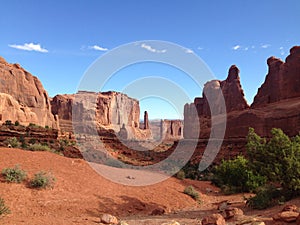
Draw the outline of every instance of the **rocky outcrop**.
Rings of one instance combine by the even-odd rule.
[[[135,99],[131,98],[124,94],[116,92],[106,92],[98,93],[81,91],[74,95],[59,95],[54,97],[51,102],[52,109],[52,113],[58,117],[62,132],[73,132],[73,127],[74,123],[85,121],[86,122],[92,121],[96,123],[96,125],[106,129],[113,129],[117,135],[121,130],[122,137],[135,138],[140,138],[149,137],[149,131],[143,131],[139,129],[139,121],[140,113],[139,102]]]
[[[298,135],[300,128],[300,47],[294,47],[290,50],[290,54],[284,62],[271,56],[267,61],[269,67],[269,71],[263,84],[259,89],[252,105],[249,108],[244,98],[243,92],[239,80],[239,72],[237,66],[233,66],[229,69],[228,78],[224,81],[212,81],[207,83],[204,88],[203,94],[204,98],[195,98],[194,103],[185,105],[184,112],[184,137],[188,139],[206,139],[210,137],[211,129],[211,116],[210,109],[214,111],[215,121],[223,114],[220,99],[220,90],[221,90],[225,100],[227,122],[226,126],[225,139],[240,138],[245,138],[248,132],[249,127],[253,127],[258,134],[265,137],[269,137],[271,128],[281,128],[284,132],[290,136]],[[207,104],[206,95],[211,95],[210,99],[212,99],[211,104]],[[198,126],[194,125],[198,122]]]
[[[183,121],[181,120],[172,120],[164,119],[166,120],[161,120],[161,138],[164,140],[178,140],[183,138]]]
[[[47,93],[38,78],[32,75],[24,69],[18,64],[9,64],[0,56],[0,122],[3,122],[7,120],[18,121],[22,124],[26,125],[33,123],[43,127],[48,126],[53,128],[57,128],[57,122],[51,111],[50,100]]]
[[[146,110],[144,113],[144,124],[143,129],[149,129],[149,124],[148,113]]]
[[[266,77],[265,81],[259,89],[257,94],[254,99],[252,106],[254,108],[265,106],[267,104],[281,101],[282,100],[300,97],[300,46],[294,46],[290,51],[290,55],[286,58],[285,62],[281,61],[281,60],[274,57],[270,57],[267,62],[269,69],[268,73]]]
[[[212,114],[216,115],[228,113],[235,111],[239,111],[244,110],[249,108],[249,107],[244,97],[244,93],[240,83],[239,70],[234,64],[229,70],[227,79],[223,81],[215,80],[207,82],[204,86],[203,93],[201,98],[195,98],[194,103],[190,104],[186,104],[184,107],[184,138],[188,139],[192,139],[199,138],[199,122],[201,122],[201,127],[202,133],[205,129],[210,128],[210,121],[204,120],[202,118],[210,118]],[[205,131],[201,138],[206,138],[210,135]]]

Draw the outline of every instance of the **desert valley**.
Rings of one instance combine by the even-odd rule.
[[[7,62],[4,58],[0,58],[0,169],[2,173],[0,184],[0,196],[11,213],[0,215],[0,224],[120,224],[137,225],[214,224],[300,224],[300,200],[297,196],[263,210],[253,209],[246,203],[249,198],[255,196],[254,192],[245,192],[226,195],[223,189],[212,184],[210,177],[214,166],[219,165],[225,160],[234,160],[238,156],[249,157],[247,150],[247,137],[250,127],[254,128],[256,134],[268,140],[272,140],[271,128],[279,128],[292,140],[300,132],[300,46],[294,46],[284,61],[274,57],[267,58],[268,72],[251,105],[246,101],[240,81],[240,72],[238,66],[232,65],[229,69],[227,78],[223,81],[217,80],[208,81],[203,88],[203,94],[184,106],[184,120],[163,119],[155,122],[148,119],[148,112],[140,112],[139,101],[125,94],[113,91],[96,93],[83,90],[73,94],[58,95],[50,97],[39,80],[20,65]],[[140,171],[134,167],[140,168],[155,165],[172,155],[178,148],[180,152],[176,159],[181,159],[187,151],[191,156],[181,169],[171,162],[167,162],[168,171],[174,169],[174,174],[166,173],[167,178],[160,182],[144,186],[134,184],[144,177],[156,177],[155,171]],[[206,149],[211,139],[221,144],[220,148],[214,159],[208,159],[213,162],[202,172],[198,170],[198,165],[210,149]],[[52,186],[44,188],[33,188],[32,180],[38,171],[44,171],[54,177]],[[22,182],[8,182],[4,168],[17,168],[27,172],[27,177]],[[101,165],[100,170],[117,171],[122,182],[118,183],[101,176],[90,165]],[[193,187],[197,193],[197,197],[184,193],[187,186]],[[214,140],[215,135],[224,129],[224,139]],[[225,110],[220,107],[222,99],[225,103]],[[296,157],[296,162],[300,164],[299,153]],[[160,174],[166,170],[158,168]],[[300,178],[296,177],[295,186]],[[299,193],[299,189],[295,188],[295,193]]]

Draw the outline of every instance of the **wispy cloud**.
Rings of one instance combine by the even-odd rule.
[[[185,49],[185,53],[190,54],[194,53],[194,51],[190,49]]]
[[[233,50],[237,50],[241,48],[241,46],[240,45],[236,45],[232,47]]]
[[[280,47],[279,50],[280,50],[280,54],[283,55],[285,54],[285,50],[284,47]]]
[[[98,51],[108,51],[108,48],[105,48],[98,45],[92,45],[94,46],[90,46],[87,48],[92,49]]]
[[[262,48],[266,49],[267,48],[268,48],[272,45],[268,44],[262,44],[261,47]]]
[[[148,45],[144,43],[140,45],[142,46],[141,47],[151,52],[156,53],[165,53],[167,50],[166,49],[160,50],[154,48],[149,45]]]
[[[45,53],[49,52],[48,51],[48,50],[44,48],[42,48],[40,44],[28,43],[26,43],[22,45],[12,44],[8,45],[9,47],[21,50],[30,51],[35,51]]]
[[[199,47],[196,49],[200,50],[204,50],[204,48],[203,47]]]

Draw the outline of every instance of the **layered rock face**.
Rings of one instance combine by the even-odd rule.
[[[205,130],[210,128],[210,121],[204,119],[212,117],[210,115],[216,115],[228,113],[235,111],[240,111],[249,108],[248,104],[244,97],[244,93],[240,83],[239,70],[234,64],[229,70],[227,79],[223,81],[215,80],[207,82],[204,87],[202,96],[204,97],[199,98],[195,98],[194,103],[190,104],[186,104],[184,108],[184,138],[188,139],[192,139],[199,138],[200,128],[199,128],[201,120],[201,132],[203,133],[201,138],[206,138],[209,136],[209,132],[204,132]]]
[[[22,124],[27,125],[33,123],[42,126],[48,126],[54,128],[58,128],[57,122],[51,111],[50,100],[47,93],[38,78],[32,75],[25,70],[18,64],[9,64],[0,56],[0,122],[3,122],[7,120],[18,121]]]
[[[254,108],[265,106],[267,104],[281,101],[282,100],[300,97],[300,75],[299,77],[300,69],[300,46],[294,46],[290,51],[290,55],[286,58],[285,62],[281,61],[281,60],[274,57],[270,57],[267,62],[269,69],[268,73],[266,77],[265,81],[259,89],[257,94],[254,99],[252,106]]]
[[[183,138],[183,121],[181,120],[172,120],[164,119],[166,120],[161,120],[161,129],[160,127],[161,137],[165,140],[178,140]]]
[[[81,91],[74,95],[58,95],[53,98],[51,102],[52,109],[52,113],[58,116],[62,132],[72,132],[73,128],[72,123],[76,123],[84,121],[88,123],[90,121],[95,122],[96,125],[107,129],[113,129],[117,134],[122,127],[122,133],[126,129],[128,134],[128,138],[134,138],[137,134],[137,138],[141,136],[143,132],[139,128],[139,121],[140,113],[139,102],[135,99],[131,98],[124,94],[116,92],[107,92],[97,93]],[[76,115],[72,114],[76,111]]]
[[[240,138],[244,139],[248,132],[249,127],[253,127],[258,134],[262,136],[269,137],[271,128],[280,128],[286,133],[291,136],[297,135],[300,130],[300,47],[296,46],[290,50],[290,54],[284,62],[274,57],[269,58],[267,61],[269,68],[265,81],[259,89],[250,108],[246,103],[239,79],[239,71],[236,66],[232,66],[229,70],[228,76],[225,81],[210,81],[205,85],[202,98],[195,98],[194,103],[185,105],[184,112],[184,138],[189,139],[194,139],[201,138],[205,139],[209,138],[211,132],[211,113],[216,120],[223,114],[227,116],[225,139]],[[222,104],[221,91],[223,95],[226,108],[226,114]],[[207,99],[211,100],[209,105]]]

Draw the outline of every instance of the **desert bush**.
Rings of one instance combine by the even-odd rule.
[[[280,184],[283,189],[283,192],[288,193],[293,192],[295,196],[300,194],[300,134],[293,138],[289,138],[288,136],[284,134],[282,130],[273,128],[271,131],[272,137],[268,142],[264,139],[260,137],[255,133],[253,128],[250,128],[247,138],[247,147],[249,158],[250,165],[255,171],[263,176],[267,177],[268,181],[275,183]]]
[[[19,121],[15,121],[14,125],[17,126],[21,125],[20,124],[20,122]]]
[[[10,213],[10,209],[5,205],[5,203],[4,199],[0,197],[0,218],[2,216]]]
[[[28,146],[28,150],[35,151],[51,151],[51,148],[49,146],[40,144],[38,143],[36,143]]]
[[[53,187],[55,182],[55,178],[52,174],[44,172],[45,171],[40,171],[35,174],[34,177],[30,182],[30,187],[40,189],[47,188],[51,188]]]
[[[13,168],[6,168],[2,170],[2,174],[4,178],[7,182],[21,183],[25,178],[26,180],[27,175],[25,171],[20,168],[19,165],[17,165]]]
[[[181,180],[185,179],[185,172],[183,170],[179,170],[181,171],[177,172],[176,177]]]
[[[190,196],[194,199],[198,201],[200,197],[199,192],[196,191],[193,186],[188,186],[184,189],[184,193]]]
[[[229,194],[241,192],[253,192],[257,188],[262,185],[266,183],[266,178],[258,174],[255,174],[249,167],[249,162],[244,156],[239,156],[232,160],[226,160],[228,161],[223,160],[221,164],[215,167],[212,182],[216,185],[222,188],[225,194]]]
[[[247,201],[247,205],[252,208],[254,209],[258,209],[262,210],[275,205],[279,203],[280,199],[282,199],[281,190],[277,188],[272,185],[267,185],[258,189],[256,194],[255,196],[248,199]]]
[[[5,125],[9,126],[12,125],[13,125],[11,120],[6,120],[4,124]]]
[[[11,137],[7,139],[6,140],[7,145],[13,148],[17,148],[21,146],[21,144],[16,137]]]

